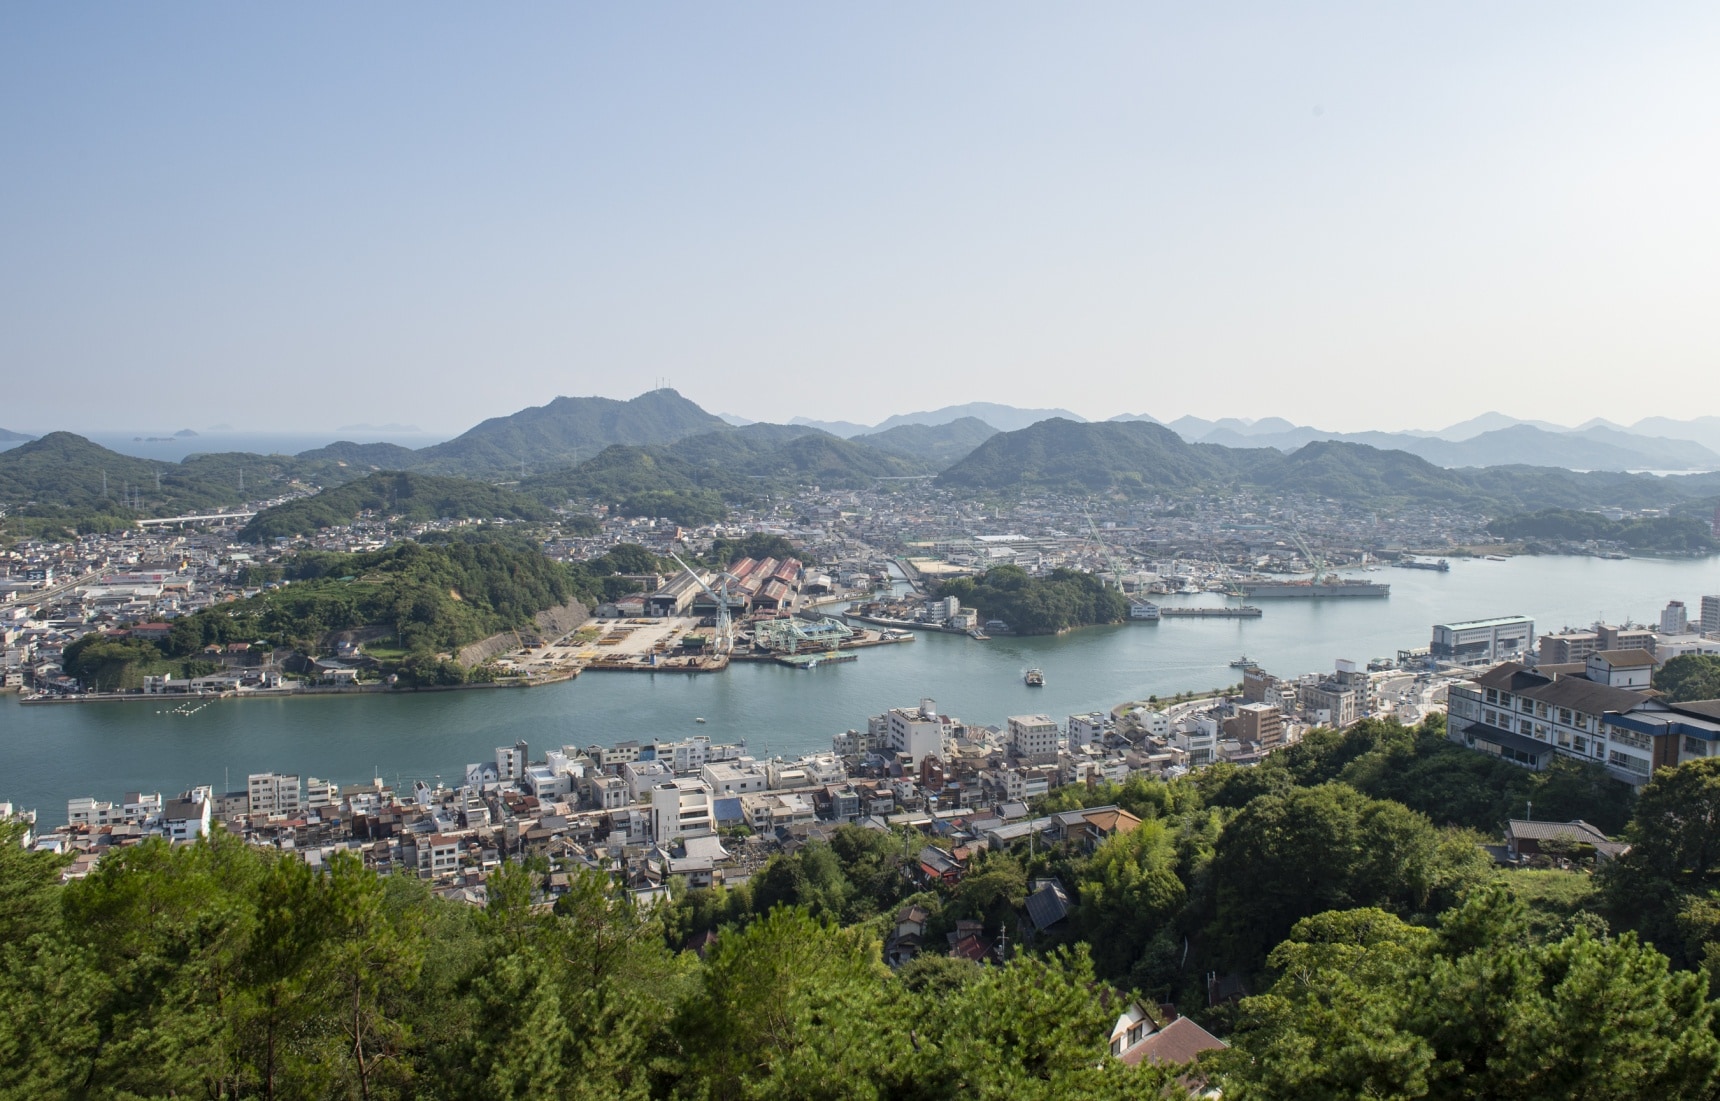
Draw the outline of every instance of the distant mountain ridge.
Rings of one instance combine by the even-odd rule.
[[[1508,465],[1554,466],[1577,470],[1720,470],[1720,453],[1689,439],[1650,436],[1596,423],[1578,430],[1514,420],[1501,414],[1487,414],[1436,433],[1388,432],[1329,432],[1305,426],[1292,426],[1278,417],[1250,423],[1233,420],[1207,421],[1192,417],[1179,418],[1168,425],[1189,441],[1236,447],[1270,446],[1288,452],[1315,441],[1343,441],[1391,450],[1403,450],[1448,468]],[[1500,425],[1471,435],[1469,429],[1486,424]]]
[[[933,410],[891,416],[873,427],[846,421],[821,421],[803,417],[792,418],[791,424],[813,427],[846,438],[864,435],[876,435],[904,425],[938,426],[965,419],[977,419],[997,431],[1013,431],[1046,419],[1059,418],[1083,423],[1086,419],[1065,409],[1030,409],[989,402],[972,402]]]
[[[1235,447],[1209,442],[1190,442],[1165,425],[1139,420],[1079,424],[1054,418],[1015,432],[996,434],[940,474],[936,483],[943,488],[1005,494],[1040,493],[1151,495],[1223,494],[1251,488],[1281,494],[1316,495],[1384,507],[1397,501],[1519,510],[1553,507],[1657,507],[1700,501],[1720,491],[1720,473],[1666,478],[1599,471],[1582,473],[1560,468],[1500,465],[1471,469],[1450,469],[1408,452],[1344,440],[1314,440],[1289,453],[1268,446]],[[1540,432],[1529,425],[1500,431]]]

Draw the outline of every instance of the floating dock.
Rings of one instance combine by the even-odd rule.
[[[1160,615],[1165,618],[1229,618],[1244,619],[1259,618],[1263,616],[1263,611],[1260,607],[1243,605],[1236,607],[1160,607]]]
[[[858,655],[848,652],[824,652],[816,653],[780,654],[774,656],[773,660],[780,664],[794,668],[808,670],[827,664],[845,663],[857,661]]]

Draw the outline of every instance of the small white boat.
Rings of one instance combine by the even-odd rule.
[[[697,717],[693,720],[698,724],[705,724],[707,720],[703,717]]]

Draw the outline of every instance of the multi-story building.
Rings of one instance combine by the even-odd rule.
[[[873,726],[882,725],[890,752],[908,755],[910,767],[917,767],[925,756],[937,756],[941,758],[947,755],[947,741],[953,724],[949,717],[938,714],[933,699],[922,699],[918,708],[893,708],[882,716],[874,717]]]
[[[1186,755],[1186,762],[1192,768],[1211,764],[1216,760],[1219,731],[1219,725],[1216,720],[1206,717],[1199,717],[1178,724],[1172,736],[1172,743]]]
[[[750,761],[708,762],[702,770],[701,777],[716,797],[729,797],[765,791],[770,786],[766,772],[759,769]]]
[[[167,802],[164,806],[162,816],[163,833],[172,841],[190,841],[208,834],[212,817],[213,797],[212,789],[204,785],[184,793],[178,798]]]
[[[1097,746],[1102,744],[1104,735],[1105,715],[1101,711],[1083,715],[1070,715],[1067,721],[1067,733],[1068,747],[1073,751],[1089,746]]]
[[[1567,631],[1543,635],[1539,638],[1538,664],[1558,664],[1581,663],[1600,648],[1598,631],[1585,631]]]
[[[1688,619],[1685,603],[1679,600],[1670,600],[1661,613],[1659,630],[1662,635],[1682,635],[1688,633]]]
[[[1024,760],[1036,762],[1055,761],[1059,747],[1060,731],[1057,722],[1046,714],[1009,717],[1007,721],[1008,748],[1011,756]]]
[[[708,836],[713,830],[713,809],[711,792],[703,780],[681,779],[660,783],[651,789],[650,818],[653,841],[665,845],[680,837]]]
[[[1720,595],[1703,595],[1700,601],[1700,632],[1705,635],[1720,635]]]
[[[306,807],[313,810],[338,809],[341,801],[339,785],[332,781],[327,781],[311,776],[306,782]]]
[[[524,777],[528,762],[528,744],[522,740],[511,746],[496,747],[495,754],[498,777],[503,783],[519,783]]]
[[[1601,625],[1596,628],[1599,639],[1598,650],[1617,650],[1642,649],[1653,653],[1655,649],[1655,633],[1647,628],[1626,626],[1618,627]]]
[[[1265,749],[1273,749],[1283,744],[1283,732],[1282,713],[1278,707],[1263,703],[1248,703],[1237,706],[1236,711],[1240,724],[1239,732],[1243,740],[1257,743]]]
[[[1436,624],[1433,629],[1429,653],[1436,661],[1462,665],[1490,664],[1527,653],[1534,635],[1533,620],[1524,616],[1505,616],[1481,620]]]
[[[1720,707],[1712,703],[1669,704],[1643,690],[1606,682],[1609,677],[1630,681],[1640,678],[1641,657],[1597,653],[1583,675],[1536,673],[1515,662],[1506,662],[1465,683],[1450,687],[1448,734],[1453,740],[1535,769],[1543,769],[1555,753],[1604,766],[1613,777],[1640,787],[1657,767],[1671,767],[1720,752]]]
[[[1355,724],[1359,716],[1357,694],[1354,690],[1331,681],[1324,682],[1303,685],[1300,692],[1303,709],[1310,713],[1315,723],[1339,729]]]
[[[1585,676],[1588,680],[1613,687],[1645,691],[1650,688],[1656,661],[1654,655],[1643,649],[1600,651],[1589,656],[1585,664]]]
[[[296,774],[261,773],[248,775],[247,794],[247,812],[252,815],[295,815],[303,809],[300,777]]]

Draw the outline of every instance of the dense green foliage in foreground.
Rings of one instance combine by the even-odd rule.
[[[223,837],[174,850],[157,841],[109,857],[91,878],[60,888],[55,857],[21,854],[9,826],[0,838],[0,1098],[593,1098],[890,1098],[913,1099],[1155,1098],[1177,1094],[1162,1072],[1107,1061],[1104,1044],[1119,1001],[1101,996],[1084,955],[1065,952],[939,983],[887,972],[871,930],[838,928],[786,907],[723,937],[705,959],[669,948],[660,912],[646,912],[596,874],[581,872],[550,914],[532,905],[542,877],[515,864],[492,877],[485,910],[434,900],[415,879],[375,876],[343,853],[318,874],[293,855],[252,851]]]
[[[239,534],[247,542],[265,542],[276,538],[310,534],[324,528],[352,523],[363,510],[411,521],[428,521],[440,519],[470,519],[549,520],[554,516],[543,504],[503,488],[467,479],[400,472],[382,472],[262,511]]]
[[[1137,778],[1109,792],[1145,820],[1093,848],[1067,845],[976,854],[959,885],[923,890],[905,875],[923,838],[850,827],[777,856],[741,887],[687,892],[646,912],[605,879],[579,871],[551,911],[536,905],[548,867],[511,864],[492,877],[484,910],[434,900],[415,879],[372,875],[346,854],[313,872],[291,854],[252,851],[225,837],[174,849],[156,841],[110,855],[87,880],[58,885],[59,857],[22,853],[9,826],[0,841],[0,1097],[419,1098],[1157,1098],[1179,1094],[1163,1071],[1125,1068],[1103,1052],[1111,1021],[1132,993],[1175,1000],[1233,1043],[1196,1070],[1232,1098],[1708,1098],[1718,1082],[1720,1047],[1704,964],[1720,963],[1720,758],[1658,774],[1627,826],[1632,852],[1597,872],[1500,870],[1476,846],[1479,837],[1337,781],[1439,732],[1372,728],[1319,737],[1258,770],[1214,769],[1168,783]],[[1010,931],[1009,965],[983,968],[937,954],[942,933],[964,918]],[[879,964],[880,942],[898,907],[912,900],[931,912],[927,953],[893,974]],[[1031,878],[1056,875],[1076,903],[1068,919],[1033,939],[1018,918]],[[1447,781],[1477,808],[1498,797],[1504,777],[1482,770]],[[1208,1009],[1206,973],[1239,975],[1255,995]],[[704,958],[676,949],[706,929],[719,934]]]
[[[1033,578],[1018,566],[999,566],[976,577],[951,579],[939,586],[938,596],[957,596],[964,606],[978,610],[984,617],[1004,620],[1017,634],[1032,635],[1053,633],[1075,627],[1124,622],[1129,618],[1129,600],[1121,593],[1105,586],[1101,579],[1085,572],[1059,568],[1043,578]]]
[[[1553,507],[1529,514],[1511,516],[1489,523],[1489,530],[1500,539],[1531,542],[1538,541],[1578,542],[1599,541],[1616,543],[1634,550],[1655,553],[1712,553],[1720,549],[1706,522],[1690,517],[1661,517],[1615,521],[1596,513]]]
[[[1667,699],[1674,702],[1720,699],[1720,655],[1686,654],[1669,660],[1654,673],[1653,687],[1665,694]]]
[[[387,629],[389,647],[422,656],[450,651],[503,630],[526,627],[540,611],[576,600],[591,605],[634,588],[617,577],[617,557],[632,564],[627,548],[587,563],[565,565],[549,559],[532,542],[478,531],[438,541],[399,543],[375,552],[344,554],[307,551],[286,559],[281,572],[286,584],[240,601],[218,605],[174,621],[168,639],[123,641],[90,634],[66,649],[66,669],[85,684],[105,690],[137,687],[156,661],[196,657],[207,645],[243,642],[290,648],[312,657],[328,652],[330,633],[375,628]],[[431,683],[447,683],[455,671],[441,665],[412,662],[409,655],[400,671]]]

